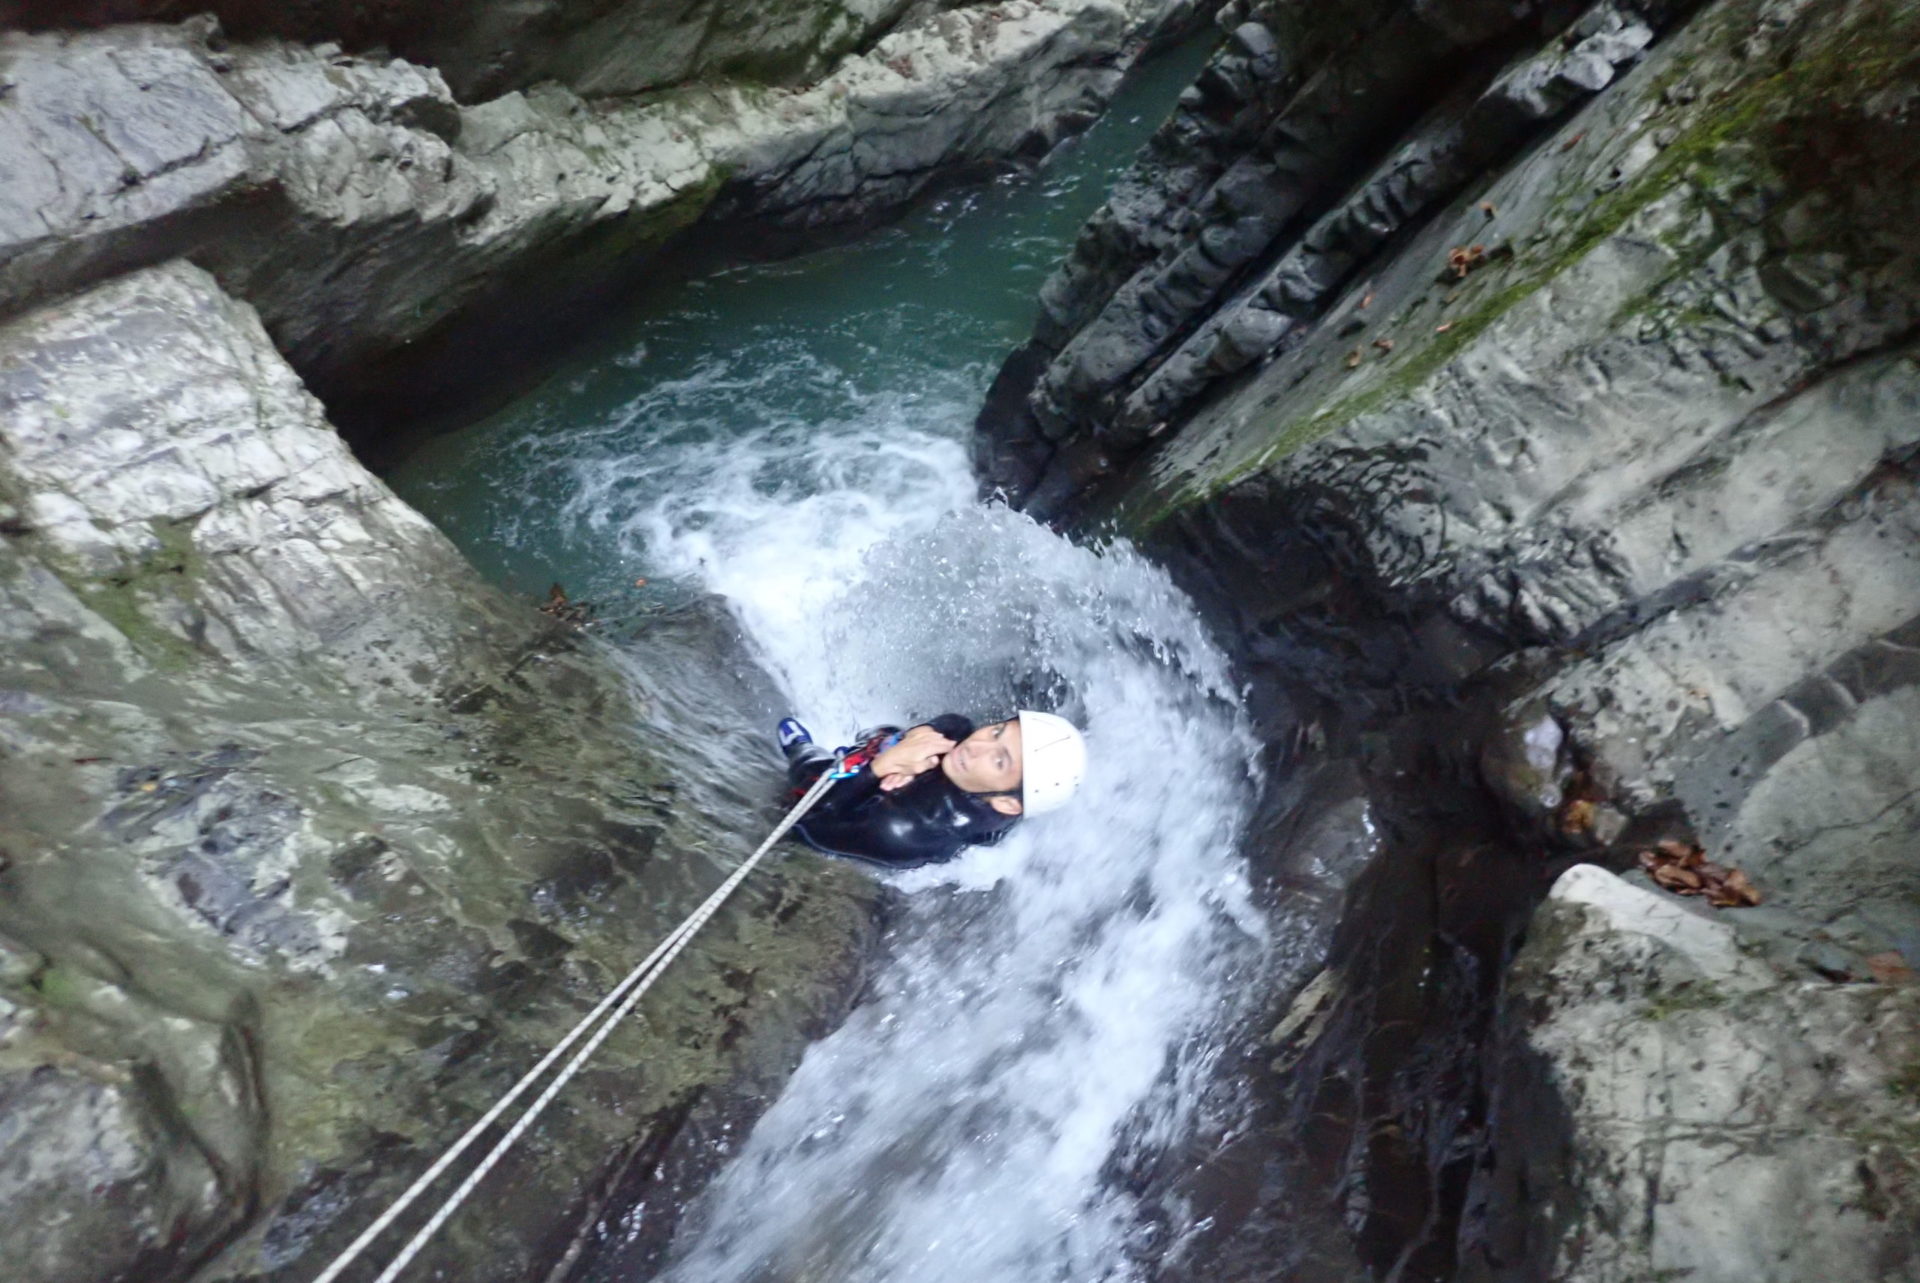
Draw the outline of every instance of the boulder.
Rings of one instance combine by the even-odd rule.
[[[1496,1155],[1479,1196],[1499,1209],[1470,1251],[1464,1280],[1561,1278],[1573,1283],[1637,1283],[1667,1277],[1710,1283],[1905,1279],[1920,1265],[1913,1095],[1920,1064],[1920,989],[1910,985],[1842,984],[1783,975],[1748,951],[1733,913],[1713,919],[1663,893],[1637,888],[1594,866],[1580,864],[1562,876],[1532,922],[1528,942],[1509,971],[1500,1054],[1506,1070],[1495,1106]]]

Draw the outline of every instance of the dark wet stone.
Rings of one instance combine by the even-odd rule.
[[[1823,673],[1807,679],[1788,690],[1783,697],[1806,721],[1809,735],[1822,735],[1848,718],[1858,704],[1842,684]]]
[[[508,920],[507,925],[523,954],[533,961],[547,961],[564,955],[573,948],[572,943],[565,937],[537,923],[517,918]]]
[[[1840,659],[1829,671],[1829,675],[1843,686],[1856,703],[1920,683],[1920,648],[1905,646],[1881,638]]]

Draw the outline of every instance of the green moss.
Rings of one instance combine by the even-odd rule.
[[[1888,1091],[1896,1097],[1910,1101],[1920,1101],[1920,1059],[1915,1059],[1894,1072],[1888,1080]]]
[[[94,987],[94,983],[57,964],[49,964],[37,972],[31,982],[46,1007],[63,1010],[87,1010],[86,999]]]
[[[1726,1003],[1727,997],[1719,988],[1706,981],[1687,981],[1651,998],[1643,1010],[1644,1017],[1651,1021],[1663,1021],[1685,1012],[1716,1009]]]
[[[785,12],[761,10],[752,15],[752,22],[739,24],[729,33],[747,45],[711,67],[703,74],[723,76],[740,87],[785,85],[807,78],[855,50],[871,32],[871,25],[841,4],[800,0]],[[804,34],[793,40],[764,48],[764,31],[777,28],[789,16],[807,24]]]
[[[731,177],[732,169],[714,163],[699,180],[677,191],[672,199],[659,206],[637,212],[617,221],[611,231],[611,239],[605,243],[597,257],[602,261],[618,261],[659,248],[673,236],[696,222],[707,210]]]
[[[1118,523],[1128,534],[1141,535],[1183,508],[1202,503],[1236,482],[1366,415],[1401,400],[1428,381],[1504,315],[1592,253],[1656,200],[1676,190],[1688,190],[1712,213],[1716,194],[1746,183],[1775,188],[1788,181],[1781,129],[1792,120],[1830,118],[1854,110],[1871,94],[1896,79],[1920,74],[1920,6],[1873,0],[1855,6],[1837,22],[1825,11],[1783,64],[1768,73],[1751,76],[1692,106],[1687,121],[1642,172],[1613,189],[1588,198],[1589,166],[1572,167],[1551,202],[1548,223],[1558,225],[1523,250],[1494,277],[1491,270],[1478,274],[1467,288],[1486,288],[1494,278],[1504,281],[1448,327],[1400,353],[1398,366],[1365,389],[1278,424],[1269,444],[1238,464],[1122,505]],[[1753,3],[1718,10],[1638,95],[1649,102],[1708,63],[1724,67],[1754,29]],[[1704,244],[1668,244],[1678,257],[1672,270],[1615,318],[1655,309],[1660,288],[1697,267],[1719,242],[1717,235]],[[1660,114],[1608,149],[1623,155],[1648,128],[1672,126]],[[1709,318],[1680,315],[1680,324]]]
[[[162,598],[170,597],[185,603],[193,602],[203,564],[192,537],[192,524],[156,519],[149,523],[156,544],[117,572],[97,577],[83,577],[52,568],[84,604],[128,639],[137,651],[163,669],[185,668],[201,655],[192,642],[153,620],[152,611]]]

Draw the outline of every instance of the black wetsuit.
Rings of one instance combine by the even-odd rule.
[[[855,858],[901,870],[954,859],[965,846],[997,842],[1020,818],[998,812],[987,800],[959,789],[936,765],[897,790],[884,791],[870,765],[863,763],[856,774],[833,785],[793,829],[808,845],[826,854]],[[789,778],[796,790],[804,790],[834,761],[832,752],[808,742],[790,747]],[[957,714],[944,714],[925,723],[956,743],[973,733],[974,723]],[[885,727],[868,738],[867,745],[894,730]]]

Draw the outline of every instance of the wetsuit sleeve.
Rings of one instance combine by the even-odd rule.
[[[962,841],[930,824],[899,796],[906,790],[892,793],[879,789],[879,780],[869,768],[835,785],[795,828],[808,844],[827,853],[861,858],[894,867],[907,868],[951,859],[960,852]]]
[[[868,764],[852,776],[834,785],[796,827],[802,839],[817,849],[833,854],[852,856],[902,868],[950,860],[958,854],[964,843],[959,837],[931,820],[909,795],[921,792],[912,785],[894,792],[880,789],[880,779]],[[957,714],[945,714],[925,722],[946,737],[957,741],[972,733],[973,724]]]

